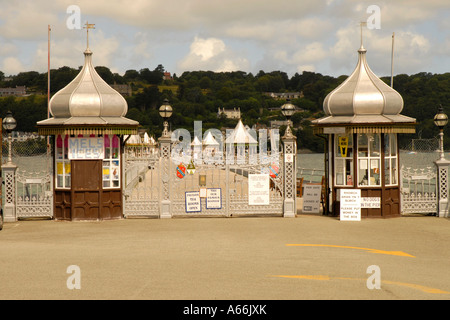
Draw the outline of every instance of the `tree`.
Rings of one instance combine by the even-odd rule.
[[[109,68],[102,66],[96,66],[95,69],[99,75],[105,82],[109,84],[113,84],[114,82],[114,76],[112,72],[111,72]]]

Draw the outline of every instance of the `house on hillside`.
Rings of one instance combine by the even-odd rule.
[[[223,108],[221,109],[219,106],[218,111],[218,116],[216,117],[220,117],[222,115],[220,114],[225,114],[226,117],[232,119],[239,119],[241,118],[241,114],[240,107],[231,109],[227,109]]]

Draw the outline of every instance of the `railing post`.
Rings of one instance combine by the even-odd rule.
[[[160,218],[172,218],[171,206],[170,195],[170,179],[171,157],[171,138],[170,134],[164,134],[163,132],[163,136],[158,139],[160,144],[160,168],[161,190],[161,195],[160,214]]]
[[[17,166],[9,162],[2,166],[3,177],[5,188],[5,200],[3,216],[5,222],[13,222],[17,221],[16,210],[16,174]]]
[[[296,193],[297,161],[297,154],[296,137],[292,133],[289,126],[288,126],[285,134],[282,138],[284,151],[283,168],[284,168],[283,175],[284,194],[283,215],[285,217],[295,217],[297,213],[296,197]]]
[[[439,160],[435,161],[437,168],[438,192],[438,204],[437,217],[449,217],[449,184],[448,186],[449,168],[450,162],[444,158],[442,156]]]

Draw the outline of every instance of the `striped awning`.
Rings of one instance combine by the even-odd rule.
[[[65,135],[77,135],[81,134],[86,135],[92,135],[90,134],[99,135],[104,134],[113,135],[111,134],[120,135],[133,135],[138,133],[137,127],[76,127],[38,127],[38,133],[41,135],[56,135],[60,134]]]
[[[365,125],[355,126],[338,126],[318,127],[320,126],[313,127],[313,132],[316,134],[323,134],[344,133],[348,134],[357,133],[357,134],[362,133],[366,134],[371,133],[394,133],[407,134],[416,132],[414,124],[407,125],[403,124],[403,125],[392,126],[374,125],[369,125],[363,126]]]

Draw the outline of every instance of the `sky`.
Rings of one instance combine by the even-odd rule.
[[[154,69],[160,64],[168,71],[179,76],[186,71],[241,71],[256,74],[261,70],[268,72],[280,70],[291,76],[306,70],[332,76],[349,75],[357,64],[357,51],[361,45],[361,33],[370,68],[379,76],[390,76],[392,47],[394,54],[393,74],[411,74],[420,72],[443,73],[450,72],[450,0],[374,0],[366,1],[344,0],[150,0],[50,0],[0,0],[0,69],[6,76],[28,71],[46,72],[48,64],[48,28],[50,24],[50,67],[55,69],[65,66],[76,68],[83,65],[87,36],[85,22],[95,24],[95,29],[89,29],[89,47],[93,53],[93,66],[105,66],[122,76],[126,70]]]

